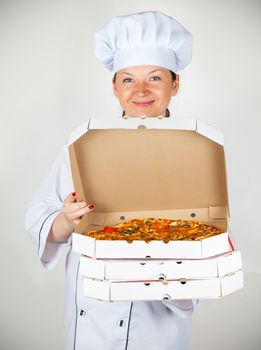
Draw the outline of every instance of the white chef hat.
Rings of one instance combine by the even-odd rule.
[[[192,35],[179,23],[171,17],[159,12],[143,12],[130,15],[114,17],[95,34],[95,52],[96,56],[108,69],[114,73],[124,68],[139,65],[155,65],[166,68],[176,73],[178,71],[182,69],[191,62],[192,50]]]

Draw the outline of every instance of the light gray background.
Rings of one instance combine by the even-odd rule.
[[[242,253],[245,273],[245,289],[220,300],[209,300],[201,302],[194,316],[190,350],[219,349],[256,350],[261,349],[260,315],[261,311],[260,220],[261,205],[260,172],[260,124],[261,76],[260,72],[261,32],[261,3],[257,0],[198,1],[164,0],[58,1],[7,1],[0,1],[0,29],[1,167],[1,223],[0,266],[1,276],[0,299],[0,348],[6,350],[26,349],[41,350],[61,350],[63,325],[63,286],[64,260],[60,262],[57,268],[50,272],[41,268],[32,244],[24,229],[23,214],[25,203],[29,200],[47,172],[70,132],[91,116],[119,116],[120,109],[114,99],[111,88],[111,75],[95,60],[93,36],[96,30],[113,16],[147,10],[158,10],[173,16],[194,34],[194,46],[193,63],[181,75],[181,88],[171,107],[172,115],[179,117],[197,117],[224,131],[231,217],[230,225],[235,243]]]

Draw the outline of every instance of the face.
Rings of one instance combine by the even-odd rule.
[[[177,94],[179,86],[179,78],[178,74],[175,81],[173,81],[170,71],[168,69],[156,66],[151,66],[136,66],[125,68],[117,72],[116,79],[113,83],[113,87],[114,93],[122,107],[128,117],[152,117],[165,116],[167,107],[170,101],[171,97]]]

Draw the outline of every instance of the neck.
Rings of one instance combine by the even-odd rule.
[[[164,118],[166,118],[170,117],[170,113],[168,108],[167,107],[166,112]],[[126,117],[126,115],[125,111],[123,111],[122,116],[122,117]]]

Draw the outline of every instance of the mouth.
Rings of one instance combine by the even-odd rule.
[[[148,101],[133,101],[133,104],[138,107],[143,108],[150,107],[155,101],[156,100],[152,100]]]

